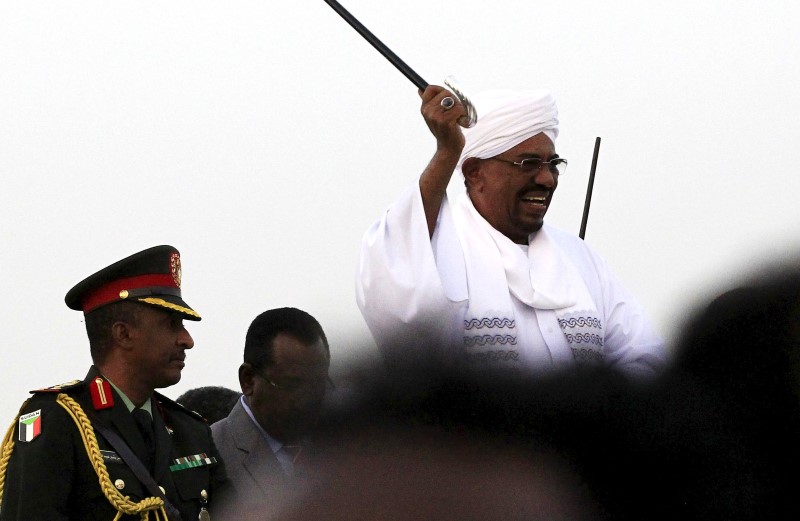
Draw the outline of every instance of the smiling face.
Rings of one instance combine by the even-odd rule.
[[[542,227],[544,217],[551,202],[553,194],[558,184],[558,176],[545,167],[532,174],[524,174],[518,166],[501,161],[486,159],[469,158],[464,163],[462,169],[466,178],[467,190],[476,209],[493,227],[517,244],[527,244],[529,235]],[[517,162],[527,158],[539,158],[546,161],[557,157],[553,143],[545,134],[539,133],[495,157],[500,159]]]

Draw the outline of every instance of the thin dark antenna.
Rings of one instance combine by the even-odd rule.
[[[586,196],[579,237],[584,240],[587,225],[588,217],[592,195],[596,169],[598,158],[601,139],[600,137],[596,137],[593,156],[590,173]]]

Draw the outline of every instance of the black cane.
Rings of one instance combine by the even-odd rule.
[[[591,201],[596,169],[598,158],[601,139],[600,137],[596,137],[592,162],[591,167],[584,208],[580,230],[579,235],[580,239],[584,239],[587,225],[590,206]]]
[[[423,90],[428,87],[428,83],[361,23],[336,0],[324,0],[332,8],[366,40],[415,85],[418,89]],[[467,114],[459,123],[468,128],[474,126],[477,120],[477,114],[471,102],[450,76],[444,82],[463,104]]]
[[[386,58],[420,90],[424,90],[428,86],[427,82],[392,51],[340,4],[335,0],[324,0],[329,5],[347,22],[379,52]]]

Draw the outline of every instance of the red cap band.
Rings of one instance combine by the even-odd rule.
[[[82,309],[85,314],[100,306],[126,298],[128,295],[122,296],[121,293],[125,291],[129,291],[147,287],[166,287],[174,289],[179,289],[172,274],[151,274],[115,280],[100,287],[87,295],[82,301]]]

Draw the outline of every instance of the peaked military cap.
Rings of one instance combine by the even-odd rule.
[[[153,247],[132,255],[96,272],[73,287],[65,296],[65,302],[69,308],[87,313],[104,305],[125,300],[136,302],[177,312],[190,320],[200,320],[201,316],[185,303],[181,295],[181,264],[179,251],[171,246],[164,245]]]

